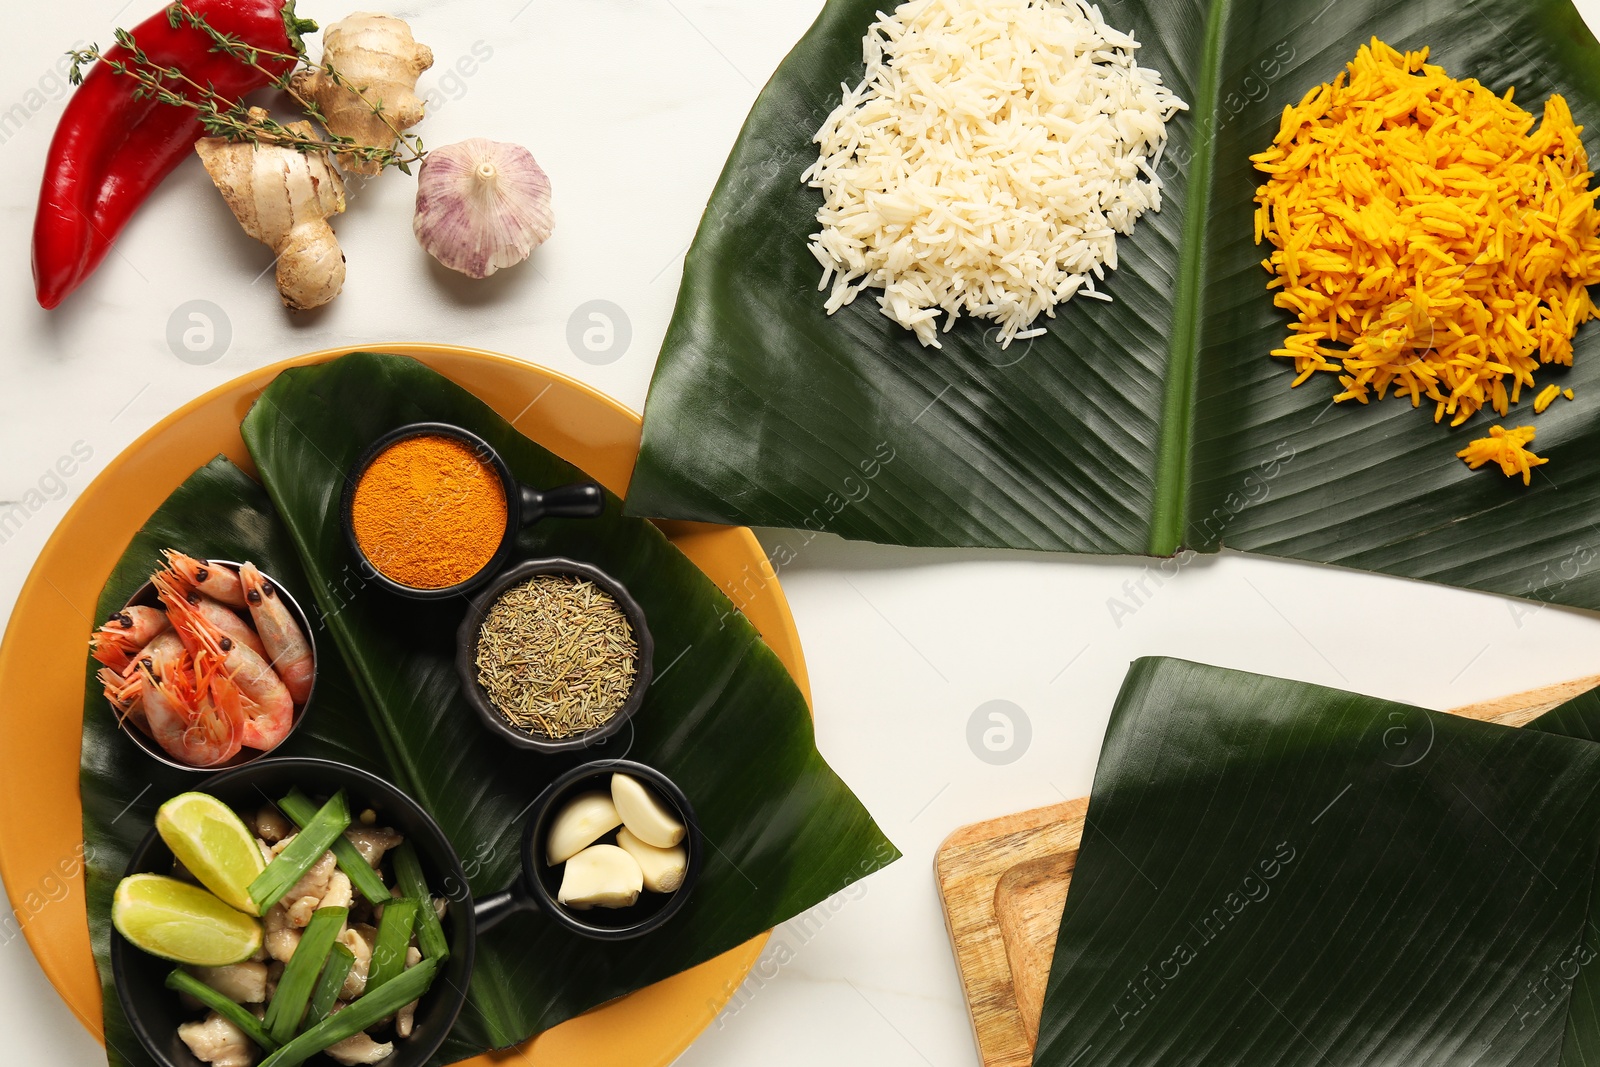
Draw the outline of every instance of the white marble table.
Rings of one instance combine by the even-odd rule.
[[[411,182],[398,175],[362,191],[338,226],[351,265],[345,293],[326,311],[289,318],[266,279],[249,281],[266,263],[265,251],[242,235],[198,166],[186,165],[139,215],[98,275],[61,313],[44,314],[33,303],[27,251],[40,165],[64,97],[54,58],[75,41],[106,40],[113,25],[138,21],[154,1],[60,0],[11,15],[0,53],[0,312],[7,330],[0,366],[0,501],[36,500],[26,523],[0,536],[0,612],[8,612],[35,556],[74,497],[116,453],[171,409],[237,374],[295,353],[335,345],[414,339],[475,345],[550,365],[640,408],[673,302],[682,257],[726,153],[759,87],[815,15],[819,0],[445,0],[391,4],[438,56],[422,84],[437,101],[422,131],[431,145],[478,134],[528,144],[553,178],[557,229],[531,265],[477,285],[433,269],[409,234]],[[754,975],[682,1062],[694,1065],[864,1063],[963,1067],[976,1059],[929,866],[937,843],[957,825],[1087,793],[1110,704],[1130,658],[1155,652],[1278,674],[1442,708],[1597,671],[1600,618],[1387,578],[1226,555],[1193,563],[1164,584],[1149,579],[1145,562],[994,553],[899,550],[817,538],[783,574],[812,670],[820,748],[906,853],[906,860],[779,932]],[[0,941],[0,1025],[8,1067],[103,1063],[99,1047],[57,999],[21,938]],[[232,332],[227,352],[202,365],[176,359],[166,337],[175,311],[195,299],[223,308]],[[627,347],[605,364],[579,358],[568,342],[569,319],[595,299],[618,305],[632,330]],[[1031,727],[1006,764],[982,760],[968,744],[969,720],[987,701],[1007,701]],[[46,472],[74,450],[91,456],[72,477],[56,483]],[[303,14],[332,21],[350,4],[302,0]],[[1592,26],[1600,24],[1600,0],[1578,0]],[[1112,614],[1113,597],[1138,610]]]

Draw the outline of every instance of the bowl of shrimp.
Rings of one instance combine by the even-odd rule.
[[[195,558],[167,548],[162,565],[91,637],[91,656],[102,665],[97,676],[125,734],[156,761],[181,770],[212,771],[245,765],[271,752],[291,736],[304,717],[315,691],[317,652],[308,614],[288,591],[250,562]]]

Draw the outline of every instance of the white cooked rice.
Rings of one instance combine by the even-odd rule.
[[[1116,266],[1116,233],[1128,234],[1144,210],[1160,211],[1161,185],[1157,172],[1170,118],[1188,107],[1161,84],[1159,74],[1134,63],[1135,40],[1107,26],[1097,8],[1079,0],[908,0],[873,24],[864,40],[865,76],[826,120],[814,138],[821,154],[801,178],[825,196],[809,246],[822,267],[829,315],[867,288],[881,288],[881,311],[937,349],[940,311],[947,331],[960,313],[998,322],[1001,345],[1044,332],[1030,323],[1074,295],[1110,300],[1094,283]]]

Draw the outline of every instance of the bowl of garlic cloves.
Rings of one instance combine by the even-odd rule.
[[[530,892],[542,910],[555,921],[581,935],[602,940],[623,940],[643,935],[662,926],[686,904],[702,867],[702,836],[689,799],[673,781],[656,769],[630,760],[613,759],[585,763],[558,777],[537,799],[523,841],[524,870]]]

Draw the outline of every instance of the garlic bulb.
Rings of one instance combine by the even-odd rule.
[[[430,150],[419,171],[414,231],[422,247],[447,267],[474,278],[484,278],[501,268],[523,262],[553,231],[550,181],[528,150],[517,145],[473,137],[460,143]]]

